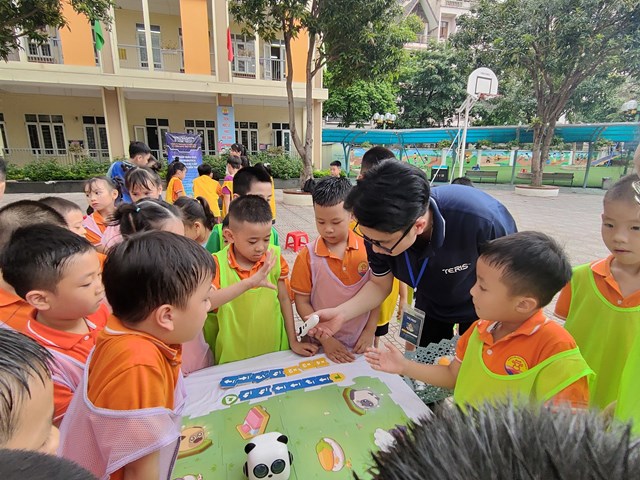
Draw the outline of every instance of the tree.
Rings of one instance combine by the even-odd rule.
[[[0,2],[0,58],[6,61],[13,50],[19,49],[20,45],[19,40],[23,36],[40,43],[48,41],[47,27],[61,29],[67,26],[67,21],[63,15],[61,0],[15,1],[4,0]],[[76,12],[83,14],[90,20],[99,20],[108,25],[111,21],[110,10],[114,0],[68,0]]]
[[[626,101],[637,97],[639,91],[638,84],[627,76],[615,73],[607,72],[603,75],[595,76],[584,81],[576,90],[567,105],[567,118],[572,122],[590,123],[619,122],[625,121],[625,117],[620,108]]]
[[[312,157],[313,105],[312,89],[315,76],[330,62],[332,66],[332,83],[338,86],[346,86],[358,79],[371,80],[395,70],[403,55],[402,46],[415,35],[406,27],[395,21],[401,14],[397,2],[393,0],[232,0],[229,4],[231,13],[236,21],[244,25],[244,31],[252,36],[255,32],[267,41],[273,40],[282,31],[285,46],[287,72],[286,83],[289,111],[289,121],[292,140],[303,161],[302,182],[312,177],[313,171]],[[294,70],[291,43],[304,29],[308,34],[308,41],[305,66],[305,103],[307,118],[304,139],[300,135],[296,124],[292,82]]]
[[[479,102],[473,107],[473,126],[510,125],[527,125],[533,122],[536,115],[536,101],[533,96],[531,82],[525,77],[521,75],[503,75],[500,79],[500,96]]]
[[[405,67],[400,74],[399,103],[403,109],[397,120],[396,125],[400,128],[418,128],[438,126],[445,126],[447,120],[453,117],[456,110],[465,98],[465,86],[466,78],[460,68],[456,66],[456,51],[443,44],[432,43],[428,49],[412,52]]]
[[[531,79],[536,106],[536,117],[532,123],[534,138],[532,162],[532,184],[539,187],[542,182],[542,169],[552,141],[557,120],[566,109],[567,103],[577,89],[586,79],[609,72],[624,73],[640,71],[640,2],[625,0],[506,0],[499,2],[480,0],[475,14],[459,17],[459,31],[453,37],[456,47],[469,49],[478,63],[498,71],[521,70]]]
[[[340,126],[347,127],[354,123],[358,128],[371,121],[372,117],[376,112],[397,113],[396,97],[397,93],[397,87],[392,81],[388,80],[373,81],[357,80],[351,85],[344,87],[333,85],[331,72],[329,68],[324,75],[324,85],[329,91],[329,97],[323,105],[323,112],[327,115],[341,118]]]

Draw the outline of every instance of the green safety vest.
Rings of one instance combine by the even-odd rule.
[[[627,363],[623,371],[620,383],[619,393],[615,412],[615,416],[619,419],[626,422],[633,421],[632,431],[635,437],[640,437],[640,383],[638,380],[640,377],[640,337],[637,337],[628,358]]]
[[[222,228],[222,224],[216,224],[213,229],[211,233],[205,246],[206,250],[213,254],[218,252],[224,248],[224,240]],[[274,226],[271,230],[270,245],[273,246],[279,246],[279,235]]]
[[[218,308],[217,312],[209,314],[204,327],[204,336],[214,355],[216,365],[245,359],[268,353],[290,349],[288,341],[277,290],[261,287],[246,292]],[[228,265],[228,246],[221,251],[214,254],[218,258],[220,285],[222,289],[241,281],[236,271]],[[269,247],[278,260],[269,275],[270,281],[277,287],[281,272],[279,247]]]
[[[597,375],[590,392],[590,405],[603,409],[617,398],[622,373],[634,340],[640,333],[640,307],[622,308],[610,303],[597,288],[590,265],[586,264],[574,268],[571,284],[571,302],[565,327],[573,336],[585,359]]]
[[[505,375],[497,374],[489,370],[482,359],[483,345],[476,327],[474,328],[469,340],[466,353],[460,367],[454,392],[454,401],[460,406],[478,406],[484,402],[500,400],[510,398],[517,403],[529,403],[540,404],[549,400],[564,389],[585,376],[593,377],[593,373],[581,355],[578,348],[561,352],[550,357],[526,371],[515,375]]]

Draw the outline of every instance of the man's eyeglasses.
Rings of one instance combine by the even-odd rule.
[[[392,254],[393,251],[408,234],[414,225],[413,223],[404,231],[402,235],[394,245],[390,248],[383,245],[378,241],[370,238],[358,230],[359,223],[356,223],[352,231],[366,242],[380,249],[389,254]]]

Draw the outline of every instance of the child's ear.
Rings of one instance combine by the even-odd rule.
[[[234,236],[232,230],[229,228],[225,228],[227,229],[223,229],[223,236],[225,240],[229,243],[233,243],[234,239]]]
[[[153,314],[154,316],[155,324],[161,329],[167,332],[172,332],[174,329],[173,317],[173,313],[174,307],[167,304],[163,304],[155,310]]]
[[[240,195],[235,193],[234,193],[232,197],[232,200],[234,200],[238,198],[239,198]]]
[[[524,296],[519,298],[518,302],[516,305],[516,311],[520,313],[527,313],[535,311],[538,307],[538,300],[532,297],[526,297]]]
[[[33,290],[28,292],[25,296],[25,300],[33,307],[40,311],[45,311],[50,309],[50,305],[51,297],[52,293],[48,291],[42,290]]]

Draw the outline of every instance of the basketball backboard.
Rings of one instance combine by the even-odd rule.
[[[476,96],[485,95],[497,95],[498,91],[498,80],[494,72],[488,68],[482,67],[473,71],[468,78],[467,90],[467,94]]]

